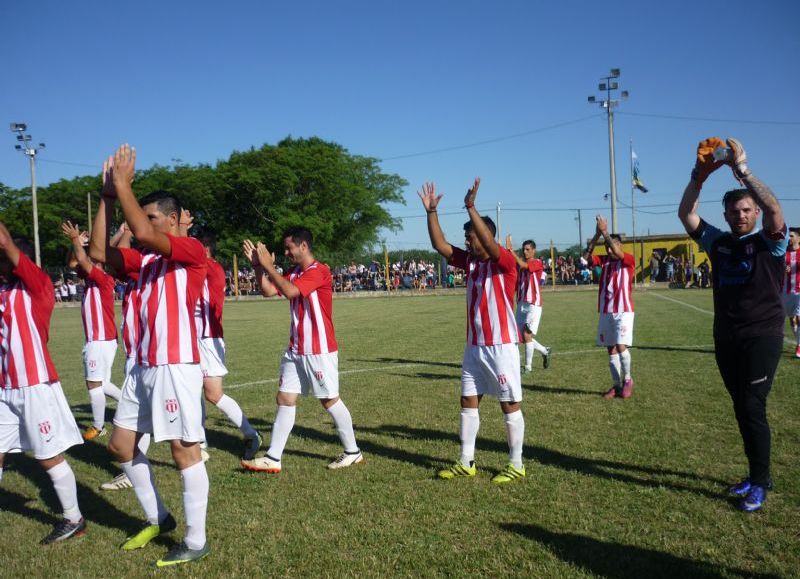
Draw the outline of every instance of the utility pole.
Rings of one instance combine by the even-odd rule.
[[[614,80],[620,77],[620,68],[612,68],[609,76],[600,78],[606,81],[599,83],[598,90],[606,92],[606,97],[599,100],[594,96],[588,96],[588,102],[592,104],[599,104],[601,108],[606,108],[608,128],[609,150],[610,179],[611,195],[611,219],[612,233],[617,233],[617,196],[616,183],[615,160],[613,119],[613,108],[620,105],[620,100],[613,100],[611,92],[619,89],[618,81]],[[629,95],[628,91],[624,90],[620,92],[622,100],[627,99]]]
[[[501,205],[498,200],[496,207],[496,229],[497,233],[496,236],[496,240],[499,244],[502,237],[501,237],[500,214],[500,209]]]
[[[35,262],[38,267],[41,267],[39,236],[38,227],[38,214],[37,199],[36,176],[36,156],[39,150],[45,148],[45,143],[39,143],[38,147],[32,146],[32,136],[24,133],[27,129],[27,125],[23,123],[10,123],[10,130],[18,135],[16,137],[18,143],[14,148],[20,151],[29,158],[31,175],[31,191],[33,222],[33,228],[35,255]]]
[[[577,215],[578,229],[579,237],[578,250],[580,255],[583,248],[582,225],[581,213],[581,209],[576,209]]]

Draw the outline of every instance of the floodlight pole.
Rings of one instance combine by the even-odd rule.
[[[593,96],[588,96],[588,103],[597,104],[606,109],[608,128],[609,150],[610,178],[611,200],[611,223],[612,233],[617,233],[617,196],[615,162],[614,134],[613,123],[613,108],[620,105],[620,100],[614,100],[611,95],[612,91],[618,90],[618,84],[615,79],[619,78],[620,74],[620,69],[615,68],[610,70],[610,75],[601,79],[606,81],[599,84],[598,89],[606,92],[606,98],[599,101]],[[623,90],[620,97],[625,100],[628,96],[628,91]]]
[[[12,132],[17,133],[17,141],[19,141],[15,148],[19,150],[29,158],[31,175],[31,193],[33,220],[33,227],[35,258],[35,262],[38,267],[41,267],[38,219],[37,189],[36,180],[36,156],[40,148],[45,148],[45,143],[39,143],[38,148],[31,145],[32,139],[30,135],[25,133],[27,125],[23,123],[11,123],[10,128]]]

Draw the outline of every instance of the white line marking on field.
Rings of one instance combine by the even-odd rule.
[[[346,375],[395,369],[400,368],[431,365],[437,365],[434,363],[430,363],[417,362],[413,363],[402,363],[379,367],[374,367],[341,371],[340,370],[339,375]],[[223,386],[227,390],[236,389],[251,386],[278,382],[278,378],[271,378],[267,379],[243,383]]]

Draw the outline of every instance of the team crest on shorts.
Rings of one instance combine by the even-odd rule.
[[[314,375],[319,383],[324,383],[324,373],[321,371],[314,371]]]
[[[505,374],[500,374],[497,376],[497,380],[500,385],[503,385],[507,384],[508,380]]]
[[[167,399],[165,403],[165,408],[167,412],[171,414],[177,412],[179,405],[177,399]]]
[[[44,436],[48,435],[52,429],[50,421],[44,421],[38,424],[38,426],[40,434]]]

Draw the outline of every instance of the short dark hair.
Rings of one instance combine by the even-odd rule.
[[[309,229],[301,226],[292,226],[284,230],[282,239],[291,238],[296,245],[300,245],[303,241],[306,243],[309,249],[313,251],[313,235]]]
[[[754,194],[747,189],[733,189],[735,190],[730,190],[725,193],[722,200],[723,207],[727,210],[729,204],[734,204],[743,198],[748,197],[752,199],[756,204],[756,198]]]
[[[620,234],[614,233],[613,233],[609,235],[609,239],[610,238],[614,240],[619,241],[621,242],[621,238]]]
[[[798,235],[800,235],[800,227],[790,227],[789,229],[790,233],[792,232]]]
[[[492,219],[487,216],[481,216],[481,218],[490,230],[493,236],[497,235],[496,234],[496,226]],[[463,227],[465,233],[472,231],[473,225],[471,220],[465,223]]]
[[[216,252],[216,235],[210,231],[206,231],[200,236],[200,240],[204,247],[210,249],[212,255]]]
[[[533,249],[536,249],[536,244],[533,240],[529,239],[523,242],[522,245],[523,249],[526,245],[530,245]]]
[[[180,218],[182,210],[182,206],[180,201],[176,195],[162,190],[157,190],[143,197],[139,201],[140,207],[155,203],[159,211],[166,215],[174,213]]]

